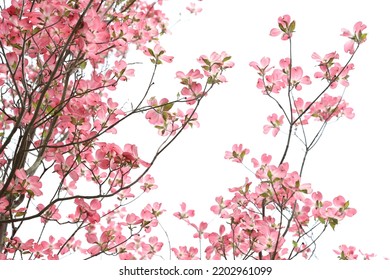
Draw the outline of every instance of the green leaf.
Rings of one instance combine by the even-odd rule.
[[[329,219],[329,224],[332,228],[334,230],[336,225],[338,224],[338,220],[333,218],[329,218],[328,221]]]
[[[35,27],[32,32],[33,36],[34,35],[41,31],[42,30],[38,27]]]
[[[204,58],[202,59],[206,65],[210,66],[211,63],[208,59]]]
[[[223,61],[224,62],[225,62],[231,59],[231,56],[228,56],[224,58]]]
[[[87,61],[82,61],[84,62],[80,63],[80,67],[83,71],[85,69],[87,65]]]
[[[163,111],[165,112],[162,112],[162,116],[165,122],[167,121],[168,116],[167,112]]]
[[[165,104],[163,107],[163,111],[168,111],[173,107],[173,103],[167,103],[169,104]]]
[[[248,193],[250,185],[248,184],[246,184],[245,187],[245,194]]]
[[[80,164],[82,159],[81,158],[80,154],[77,154],[76,159],[77,163]]]
[[[19,50],[22,50],[22,47],[18,44],[11,44],[11,46]]]
[[[31,190],[27,190],[27,192],[30,197],[34,197],[35,195],[33,191]]]
[[[296,26],[296,22],[294,21],[292,21],[289,27],[289,31],[292,32],[294,32]]]
[[[281,29],[284,33],[286,30],[281,23],[277,24],[279,25],[280,31]]]
[[[154,51],[151,49],[149,48],[147,49],[148,51],[151,55],[151,56],[155,57]]]
[[[25,215],[25,212],[17,212],[15,215],[15,217],[21,217]]]
[[[339,260],[347,260],[346,256],[345,255],[344,251],[341,251],[341,254],[339,258],[341,259]]]

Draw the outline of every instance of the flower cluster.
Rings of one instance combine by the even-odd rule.
[[[309,76],[303,74],[303,70],[300,66],[292,67],[291,63],[289,58],[281,59],[279,63],[280,68],[275,68],[274,66],[270,66],[270,57],[263,57],[260,61],[260,63],[252,61],[249,65],[255,69],[260,77],[257,82],[257,88],[262,90],[263,94],[280,93],[281,90],[287,87],[295,89],[298,91],[302,90],[302,85],[310,85],[311,83]]]
[[[277,166],[271,164],[272,157],[264,153],[260,159],[252,158],[252,162],[255,169],[254,173],[260,182],[256,186],[247,178],[241,186],[228,189],[233,194],[228,198],[220,196],[214,200],[218,203],[209,209],[225,223],[219,225],[218,231],[205,231],[209,225],[202,221],[198,227],[189,220],[195,216],[195,210],[186,210],[186,203],[181,203],[181,212],[176,212],[174,216],[192,226],[196,231],[194,238],[202,239],[209,243],[205,251],[206,259],[226,259],[230,256],[245,259],[286,259],[300,255],[304,258],[309,258],[312,249],[304,242],[299,243],[311,228],[322,224],[324,229],[329,225],[334,229],[338,223],[346,217],[352,217],[356,212],[342,196],[338,196],[331,201],[324,201],[320,192],[312,192],[311,184],[303,183],[297,171],[289,172],[289,163],[284,163]],[[243,149],[242,145],[235,145],[232,152],[227,152],[225,158],[240,163],[249,150]],[[189,254],[186,246],[174,250],[176,255],[180,259],[192,259],[196,256]],[[286,243],[287,237],[293,240],[293,244]],[[276,218],[275,213],[280,213],[280,218]]]
[[[368,27],[360,21],[355,24],[353,28],[353,32],[352,32],[347,29],[343,28],[341,36],[348,37],[350,40],[344,44],[344,51],[351,54],[355,53],[357,46],[358,46],[366,41],[367,37],[367,33],[363,33],[363,31]]]
[[[222,74],[223,71],[234,66],[234,63],[230,61],[231,57],[224,52],[220,54],[213,52],[209,57],[202,55],[198,60],[203,70],[203,74],[200,69],[192,69],[187,72],[179,71],[176,74],[176,78],[180,79],[180,84],[183,86],[178,95],[178,97],[182,96],[186,102],[187,105],[193,105],[199,102],[204,97],[214,84],[217,84],[226,82],[226,78]],[[195,126],[199,127],[198,116],[193,106],[184,113],[181,109],[177,109],[175,113],[172,109],[175,101],[169,101],[166,97],[158,101],[154,96],[147,101],[152,109],[147,112],[145,116],[149,121],[152,124],[158,129],[158,133],[164,136],[175,135],[180,129]],[[202,87],[201,80],[205,77],[207,77],[207,85]]]
[[[339,256],[337,257],[341,260],[356,260],[360,257],[359,256],[356,252],[356,247],[352,246],[348,246],[344,244],[342,245],[340,245],[338,250],[332,250]],[[359,251],[360,255],[364,257],[362,258],[365,260],[370,260],[376,257],[377,256],[373,253],[363,253],[360,249]]]

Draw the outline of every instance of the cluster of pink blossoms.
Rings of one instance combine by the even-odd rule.
[[[129,200],[137,195],[134,190],[136,182],[141,193],[148,192],[157,188],[153,177],[146,173],[151,164],[138,155],[138,146],[128,143],[123,146],[101,140],[100,135],[117,132],[115,126],[130,115],[144,111],[149,121],[158,127],[160,134],[169,135],[182,126],[198,126],[196,108],[190,108],[183,112],[179,107],[174,114],[171,110],[173,103],[163,98],[161,102],[151,98],[147,106],[126,113],[110,96],[110,92],[116,90],[119,83],[132,78],[135,72],[126,57],[130,48],[142,51],[156,66],[164,62],[171,63],[174,57],[168,55],[159,42],[160,36],[167,32],[168,19],[159,8],[163,1],[131,1],[127,3],[115,3],[111,1],[68,1],[64,0],[30,1],[13,0],[5,7],[1,7],[0,41],[1,47],[0,84],[3,88],[0,115],[0,170],[2,177],[0,184],[0,259],[12,258],[55,259],[74,250],[91,257],[101,254],[118,255],[122,259],[150,259],[161,249],[162,243],[148,233],[158,224],[157,218],[163,211],[159,203],[145,206],[139,215],[126,213]],[[41,221],[44,230],[48,223],[64,226],[76,225],[70,236],[54,238],[42,230],[42,238],[25,240],[19,237],[34,217]],[[214,65],[206,74],[210,74],[210,86],[226,79],[221,74],[229,65],[224,55],[213,54],[210,60]],[[194,98],[200,98],[208,89],[199,89],[192,82],[185,87],[198,93]],[[45,179],[48,173],[54,173],[54,179],[47,185]],[[191,5],[189,11],[196,14],[201,10]],[[109,206],[111,197],[118,200]]]
[[[290,58],[284,58],[279,61],[280,68],[275,68],[275,66],[270,66],[270,57],[264,57],[258,62],[252,61],[249,65],[254,68],[259,76],[257,86],[265,95],[278,94],[285,88],[292,99],[291,105],[294,115],[293,119],[288,119],[288,123],[296,125],[307,125],[310,119],[314,119],[323,122],[327,122],[334,118],[338,118],[345,116],[351,120],[354,116],[353,110],[342,97],[334,97],[323,91],[320,99],[312,97],[316,101],[304,101],[302,97],[293,97],[291,94],[293,90],[302,91],[302,85],[310,85],[312,82],[308,75],[304,75],[301,66],[292,66]],[[322,57],[318,54],[314,52],[311,57],[318,63],[319,71],[315,72],[313,77],[317,79],[325,80],[328,84],[327,88],[336,89],[339,84],[345,87],[349,85],[348,79],[350,71],[354,69],[353,63],[348,63],[344,66],[338,62],[339,54],[335,52],[328,53]],[[346,43],[345,51],[353,55],[355,48],[365,41],[367,34],[362,31],[367,27],[359,21],[354,27],[353,33],[345,29],[341,35],[352,39]],[[288,14],[278,19],[279,28],[273,28],[270,33],[271,36],[277,36],[282,34],[282,40],[291,40],[296,24],[291,19]],[[266,135],[271,130],[273,137],[277,135],[283,123],[284,115],[279,116],[274,113],[268,117],[269,124],[265,125],[263,130]]]
[[[1,8],[0,39],[2,60],[0,64],[0,86],[4,87],[0,115],[0,168],[2,179],[0,183],[0,258],[58,259],[67,253],[78,251],[90,258],[101,254],[115,255],[124,260],[151,259],[162,249],[163,243],[149,233],[159,224],[158,218],[165,211],[159,202],[148,204],[137,214],[128,212],[126,206],[135,195],[133,186],[137,182],[142,193],[158,188],[153,177],[146,173],[152,164],[140,158],[136,144],[125,144],[122,148],[116,144],[103,142],[98,138],[105,133],[116,133],[115,125],[135,112],[147,111],[146,118],[164,136],[175,135],[188,126],[199,126],[196,108],[214,85],[227,82],[224,71],[235,65],[225,52],[199,56],[200,69],[193,69],[186,73],[179,70],[176,75],[183,86],[177,100],[149,98],[147,107],[138,107],[130,113],[122,111],[107,92],[117,89],[117,84],[134,76],[134,70],[127,67],[126,54],[132,45],[145,54],[155,66],[173,61],[158,41],[160,35],[166,32],[167,17],[156,7],[164,2],[132,1],[130,5],[114,5],[112,1],[68,1],[64,0],[30,1],[13,0],[8,8]],[[321,193],[312,191],[311,185],[302,183],[298,172],[290,172],[288,163],[271,164],[271,155],[263,154],[260,160],[252,158],[257,184],[246,179],[243,185],[230,189],[231,197],[218,196],[210,210],[224,222],[215,230],[211,230],[207,222],[193,223],[194,210],[188,210],[185,203],[181,204],[181,210],[173,215],[194,229],[194,239],[208,242],[205,252],[206,259],[226,259],[230,255],[244,259],[290,259],[300,254],[307,259],[311,251],[312,229],[318,226],[335,228],[344,218],[353,216],[356,212],[341,195],[331,201],[323,200]],[[291,125],[306,124],[311,117],[325,122],[334,117],[346,116],[352,119],[353,113],[342,98],[331,96],[323,92],[321,97],[312,102],[291,98],[291,112],[296,118],[290,119],[285,115],[271,114],[263,130],[276,136],[285,121]],[[256,85],[265,95],[278,94],[284,89],[300,91],[312,82],[300,66],[292,65],[291,58],[280,59],[278,69],[270,65],[270,58],[264,57],[258,62],[249,63],[260,75]],[[339,85],[348,86],[349,71],[353,69],[353,64],[343,65],[337,62],[338,54],[334,52],[322,57],[315,53],[311,56],[319,63],[319,70],[313,77],[328,82],[329,88],[334,89]],[[47,224],[74,225],[76,229],[66,237],[55,237],[23,239],[19,237],[19,227],[35,217],[42,222],[42,237]],[[361,43],[366,41],[365,25],[360,22],[354,25],[353,33],[344,29],[341,35],[350,38],[343,49],[352,56]],[[281,35],[282,40],[291,40],[297,24],[286,14],[278,19],[278,27],[271,30],[271,36]],[[194,247],[180,246],[172,249],[178,259],[201,259],[200,250]],[[225,158],[241,164],[250,150],[235,144],[232,151],[225,152]],[[341,259],[355,259],[355,248],[342,245],[337,253]],[[42,185],[42,178],[50,170],[58,177],[58,184]],[[175,102],[184,102],[191,107],[185,111],[172,109]],[[193,14],[201,13],[201,8],[192,3],[186,9]],[[35,205],[32,200],[40,198],[44,193],[51,201],[40,201]],[[118,200],[109,207],[102,202],[111,197]],[[67,214],[59,207],[68,203],[71,209]],[[144,170],[133,177],[135,168]],[[83,188],[85,181],[93,185]],[[115,59],[112,64],[107,63],[109,58]],[[199,82],[205,77],[204,86]]]
[[[235,257],[258,259],[285,259],[300,254],[307,259],[312,249],[304,243],[299,245],[298,241],[309,232],[311,227],[321,224],[325,227],[329,225],[334,229],[338,223],[346,217],[352,217],[356,212],[342,196],[334,197],[333,202],[323,200],[321,192],[313,192],[310,184],[302,183],[299,174],[295,172],[289,172],[288,162],[277,166],[271,164],[272,156],[263,153],[260,160],[252,157],[254,172],[260,183],[253,187],[253,183],[247,178],[242,186],[228,189],[233,194],[229,199],[219,196],[215,200],[218,204],[211,206],[211,211],[227,223],[220,225],[218,231],[206,231],[208,224],[202,221],[199,226],[189,221],[195,216],[195,210],[187,210],[185,202],[181,204],[181,210],[173,215],[197,230],[194,238],[205,240],[210,245],[205,249],[206,259],[224,259],[231,255]],[[249,151],[240,145],[234,145],[232,153],[227,150],[225,158],[241,164],[244,157]],[[178,259],[194,259],[199,258],[194,247],[181,247],[173,249]],[[272,214],[276,211],[285,213],[283,218],[278,219]],[[293,245],[286,243],[287,237],[294,239]]]
[[[312,190],[311,184],[302,183],[300,174],[296,171],[289,171],[289,164],[283,160],[277,165],[271,164],[272,156],[264,153],[260,159],[252,158],[252,162],[257,184],[246,178],[243,185],[229,189],[231,197],[218,196],[210,210],[224,222],[218,226],[216,231],[207,229],[212,226],[202,221],[199,226],[190,221],[195,217],[195,210],[188,210],[185,203],[181,203],[181,210],[173,215],[195,229],[194,238],[209,244],[204,251],[206,259],[226,259],[230,257],[244,259],[292,259],[299,255],[308,260],[314,252],[313,245],[329,225],[333,230],[343,219],[356,215],[356,209],[350,207],[349,202],[342,196],[335,197],[332,201],[324,200],[321,192]],[[312,82],[308,75],[304,75],[302,68],[291,64],[291,57],[279,60],[279,68],[270,65],[270,58],[264,57],[258,62],[251,62],[250,66],[254,68],[260,77],[257,82],[257,86],[265,95],[280,94],[282,89],[286,89],[289,97],[291,114],[287,114],[277,99],[273,97],[285,114],[279,115],[275,113],[267,117],[269,124],[263,126],[264,134],[272,131],[272,135],[276,137],[286,118],[290,128],[299,125],[307,125],[310,118],[323,122],[343,116],[354,118],[354,112],[341,97],[333,97],[323,91],[311,101],[304,101],[302,97],[294,98],[293,91],[301,91],[304,85],[310,85]],[[315,53],[311,56],[319,63],[319,71],[314,74],[314,78],[321,79],[327,82],[326,88],[334,89],[339,85],[348,86],[349,71],[355,66],[348,63],[344,66],[337,62],[339,55],[334,52],[321,57]],[[288,14],[278,19],[278,28],[274,28],[270,31],[271,36],[281,35],[281,40],[291,40],[296,24]],[[354,28],[354,33],[344,30],[342,35],[348,37],[352,40],[346,44],[345,51],[353,55],[356,45],[365,42],[366,34],[362,33],[366,26],[358,22]],[[231,151],[225,151],[225,159],[244,165],[244,158],[250,151],[241,144],[234,144]],[[198,259],[201,255],[195,247],[180,246],[172,249],[178,259]],[[342,245],[337,253],[341,259],[355,259],[355,248]],[[373,255],[365,254],[365,258],[369,259]]]
[[[213,85],[227,82],[226,78],[222,74],[225,70],[234,66],[234,63],[230,61],[231,57],[224,52],[220,54],[214,52],[209,56],[203,55],[198,58],[202,71],[198,69],[192,69],[186,73],[179,71],[176,74],[176,78],[180,79],[180,83],[184,85],[180,92],[180,94],[185,101],[189,105],[199,104],[200,100],[205,97]],[[172,112],[173,105],[175,101],[169,101],[166,97],[158,101],[154,96],[148,100],[148,105],[153,109],[147,112],[146,119],[158,129],[158,133],[164,136],[171,135],[175,135],[180,129],[195,126],[199,127],[198,116],[194,108],[189,108],[185,113],[178,108],[176,112]],[[207,83],[204,87],[200,82],[205,76],[207,79]]]
[[[359,256],[360,255],[356,254],[356,247],[352,246],[348,246],[343,244],[339,246],[339,250],[334,250],[340,260],[357,260]],[[376,255],[372,253],[363,253],[360,249],[359,252],[363,257],[364,260],[370,260],[375,257],[376,257]]]

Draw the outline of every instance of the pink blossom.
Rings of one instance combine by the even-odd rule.
[[[263,130],[264,134],[268,134],[269,131],[272,130],[272,135],[275,137],[278,133],[280,131],[280,127],[283,123],[284,115],[279,116],[279,118],[275,113],[267,117],[267,120],[272,124],[270,125],[265,125],[263,126]]]
[[[157,184],[156,186],[154,178],[151,175],[147,174],[142,178],[138,181],[143,185],[141,185],[141,189],[146,192],[149,192],[150,190],[157,189]]]
[[[181,79],[181,84],[186,85],[191,85],[194,81],[198,79],[202,79],[204,77],[198,69],[194,70],[195,69],[191,69],[187,74],[185,74],[181,71],[179,71],[176,73],[176,77],[180,79]]]
[[[179,219],[187,219],[191,217],[194,217],[195,213],[195,211],[193,210],[186,210],[186,202],[185,204],[184,202],[180,204],[181,210],[181,212],[175,212],[173,215]]]
[[[269,94],[270,92],[275,93],[279,93],[281,89],[286,87],[286,74],[284,74],[282,70],[278,69],[274,69],[271,74],[265,76],[265,80],[264,78],[259,78],[257,84],[257,88],[261,89],[264,95],[265,94]]]
[[[155,59],[151,59],[153,63],[160,64],[162,63],[161,60],[167,62],[167,63],[171,63],[172,62],[174,57],[165,55],[166,52],[164,48],[163,49],[159,43],[158,43],[154,45],[153,51],[151,48],[143,47],[143,52],[146,56],[150,56],[154,58]]]
[[[198,227],[196,224],[192,223],[190,225],[196,229],[197,233],[196,233],[192,236],[195,238],[201,238],[204,233],[205,230],[207,229],[208,225],[206,222],[201,222]]]
[[[372,253],[363,253],[360,249],[359,252],[362,256],[363,255],[364,260],[370,260],[375,257],[376,257],[376,254]]]
[[[203,88],[201,84],[196,82],[192,82],[192,84],[191,84],[186,87],[182,88],[181,93],[181,94],[187,98],[187,102],[185,102],[189,105],[194,105],[199,98],[199,97],[204,95],[205,94],[203,90]]]
[[[150,106],[154,108],[150,110],[146,113],[145,118],[148,119],[151,124],[156,125],[160,125],[165,122],[164,121],[162,114],[161,114],[163,110],[163,106],[160,106],[166,104],[170,101],[166,98],[161,99],[158,103],[155,97],[152,97],[147,101]]]
[[[209,57],[205,55],[201,55],[197,60],[200,64],[206,77],[208,77],[208,83],[222,83],[226,82],[226,78],[221,74],[224,70],[228,68],[232,68],[235,64],[231,61],[231,57],[224,51],[220,53],[213,52]]]
[[[43,194],[41,190],[42,184],[38,176],[27,176],[27,174],[24,169],[19,169],[15,171],[15,175],[20,181],[21,179],[20,186],[22,189],[22,194],[26,191],[30,191],[29,194],[31,196],[40,196]]]
[[[260,64],[254,61],[250,62],[250,64],[249,65],[254,68],[254,69],[258,71],[258,73],[260,76],[264,76],[266,72],[270,71],[272,68],[273,67],[268,67],[270,63],[270,58],[268,57],[264,57],[260,60]]]
[[[302,88],[301,84],[310,85],[311,83],[309,76],[303,76],[303,71],[301,67],[295,67],[291,68],[291,85],[297,89],[298,91],[302,89]]]
[[[193,247],[190,247],[188,250],[187,246],[179,246],[179,249],[175,248],[172,248],[172,250],[175,254],[176,257],[180,260],[196,260],[200,258],[198,256],[197,258],[198,249]]]
[[[278,24],[279,28],[272,28],[270,32],[270,35],[275,37],[276,36],[280,35],[281,33],[283,34],[281,38],[283,40],[287,40],[291,38],[293,33],[295,29],[295,21],[291,21],[291,17],[288,15],[283,15],[285,16],[280,16],[278,19]]]
[[[186,8],[191,14],[195,14],[196,15],[202,11],[202,8],[196,6],[196,4],[191,2]]]
[[[220,197],[215,198],[215,200],[217,203],[217,205],[213,205],[210,209],[213,213],[218,215],[227,207],[229,207],[230,203],[230,201],[226,201],[222,196],[218,196]]]
[[[57,205],[51,205],[41,216],[41,222],[43,223],[47,223],[49,219],[50,220],[57,220],[61,219],[61,216],[57,207],[55,206]],[[42,211],[45,208],[43,204],[42,205],[41,203],[37,205],[37,209],[38,211]]]
[[[97,212],[101,207],[101,203],[98,199],[93,199],[89,204],[84,201],[84,199],[78,198],[75,199],[75,204],[78,205],[76,209],[76,213],[73,215],[68,216],[73,220],[77,220],[76,221],[80,219],[84,220],[88,220],[91,223],[95,223],[100,221],[100,216]]]
[[[270,155],[264,154],[261,156],[261,160],[263,165],[267,165],[270,164],[271,160],[272,160],[272,156]]]
[[[345,43],[344,47],[344,51],[348,53],[353,54],[354,53],[356,49],[355,44],[359,45],[365,42],[367,37],[367,33],[363,33],[363,31],[368,27],[360,21],[356,23],[355,24],[353,28],[353,32],[352,32],[347,29],[343,28],[341,36],[348,37],[350,40]]]
[[[238,144],[234,144],[232,148],[233,151],[232,152],[228,151],[225,152],[225,159],[229,159],[233,161],[234,162],[241,163],[246,155],[249,154],[250,150],[245,148],[244,150],[242,144],[236,145]]]
[[[355,253],[356,249],[355,247],[351,246],[344,245],[340,245],[339,248],[339,250],[332,250],[339,256],[337,257],[341,260],[356,260],[358,257],[359,256]]]

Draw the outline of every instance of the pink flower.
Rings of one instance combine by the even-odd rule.
[[[229,159],[233,161],[234,162],[240,163],[244,160],[242,159],[251,151],[248,149],[243,149],[243,145],[241,143],[240,145],[234,144],[232,148],[233,150],[232,152],[228,151],[225,152],[225,159]]]
[[[218,205],[213,205],[210,209],[213,213],[218,215],[222,213],[223,210],[229,206],[231,202],[230,200],[227,201],[221,196],[217,197],[216,196],[215,201],[216,201]]]
[[[295,29],[295,21],[292,21],[291,23],[291,17],[288,15],[283,15],[285,16],[280,16],[278,19],[278,24],[279,28],[272,28],[270,32],[270,35],[275,37],[283,33],[283,34],[281,38],[283,40],[287,40],[291,38],[293,33]]]
[[[270,155],[264,154],[261,156],[261,160],[263,165],[267,165],[270,164],[271,160],[272,160],[272,156]]]
[[[181,212],[175,212],[173,215],[179,219],[187,219],[194,216],[195,215],[195,211],[193,210],[186,210],[186,202],[185,204],[184,202],[180,204],[181,210]]]
[[[270,63],[270,58],[268,57],[264,57],[260,60],[260,64],[254,61],[250,62],[250,64],[249,65],[254,68],[254,69],[258,71],[258,73],[260,76],[264,76],[266,72],[270,71],[272,68],[273,67],[268,67]]]
[[[154,46],[153,50],[150,48],[145,47],[143,48],[143,52],[146,56],[150,56],[154,58],[155,59],[151,59],[152,62],[157,64],[161,64],[162,63],[161,60],[167,62],[167,63],[171,63],[172,62],[174,57],[165,55],[166,51],[163,49],[159,43],[158,43]]]
[[[30,176],[28,177],[24,169],[19,169],[15,171],[15,176],[21,181],[19,186],[23,189],[21,191],[23,194],[26,190],[28,192],[29,196],[39,196],[43,194],[41,190],[42,184],[39,180],[40,180],[38,176]]]
[[[363,255],[364,260],[370,260],[375,257],[376,257],[376,254],[372,253],[371,254],[367,253],[363,253],[360,249],[359,252],[362,256]]]
[[[192,126],[199,127],[200,125],[200,123],[198,121],[198,115],[196,111],[195,113],[193,108],[191,108],[187,110],[185,114],[179,109],[178,108],[177,116],[179,117],[182,124],[183,125],[187,123],[187,124],[185,127],[185,129],[189,127],[194,127]]]
[[[197,233],[196,233],[192,236],[195,238],[201,238],[201,237],[204,233],[204,232],[208,226],[209,225],[205,222],[201,222],[199,226],[198,226],[195,224],[191,223],[190,225],[196,229]]]
[[[282,70],[278,69],[274,69],[271,74],[265,76],[265,80],[264,78],[259,78],[257,84],[257,88],[261,89],[263,93],[264,94],[268,94],[271,92],[275,93],[279,93],[281,89],[286,87],[286,74],[284,74]]]
[[[188,249],[187,250],[187,246],[179,246],[179,249],[175,248],[172,248],[172,250],[175,254],[178,259],[181,260],[197,260],[200,258],[196,256],[198,252],[198,249],[193,247],[191,247]]]
[[[291,70],[291,85],[297,89],[298,91],[302,89],[302,88],[301,84],[305,84],[307,85],[311,84],[311,80],[310,80],[309,76],[303,76],[303,71],[301,67],[293,67]]]
[[[269,131],[272,130],[272,135],[275,137],[278,133],[280,131],[280,127],[283,123],[284,115],[281,115],[279,118],[275,113],[267,117],[267,120],[272,124],[270,125],[264,125],[263,130],[264,134],[268,134]]]
[[[139,180],[139,183],[142,183],[141,188],[144,192],[149,192],[150,190],[157,189],[158,186],[153,182],[155,182],[153,177],[150,175],[148,174]]]
[[[153,236],[149,238],[149,242],[147,243],[142,243],[141,247],[145,250],[148,257],[148,258],[152,258],[156,253],[160,251],[163,246],[163,243],[158,241],[158,238],[155,236]]]
[[[97,212],[101,207],[101,203],[98,199],[93,199],[89,204],[84,201],[84,199],[79,198],[75,198],[75,204],[79,206],[77,206],[75,215],[70,215],[70,218],[77,221],[77,220],[81,219],[82,220],[86,220],[92,224],[100,221],[100,216]]]
[[[150,121],[148,122],[154,125],[160,125],[164,123],[164,120],[162,114],[164,107],[163,105],[168,103],[170,101],[166,98],[161,99],[158,103],[157,98],[153,97],[147,101],[148,105],[152,107],[154,109],[149,110],[144,117]]]
[[[339,250],[333,250],[338,256],[339,254],[338,258],[341,260],[356,260],[358,257],[359,256],[355,253],[356,249],[355,247],[351,246],[344,245],[340,245],[339,248]]]
[[[235,65],[231,60],[231,57],[224,51],[220,53],[214,52],[209,57],[205,55],[201,55],[197,60],[200,64],[206,77],[208,77],[208,83],[222,83],[226,82],[226,78],[221,74],[224,69],[231,68]]]
[[[58,209],[55,205],[51,205],[41,216],[41,222],[43,223],[47,223],[48,220],[57,220],[61,219],[61,215],[59,213]],[[40,211],[44,209],[44,205],[40,203],[40,204],[37,205],[37,210]]]
[[[197,8],[195,3],[190,3],[189,6],[186,7],[186,8],[191,14],[195,14],[196,15],[202,11],[202,8],[198,7]]]
[[[312,195],[312,199],[315,201],[322,201],[323,197],[321,192],[313,192]]]
[[[201,84],[196,82],[191,82],[193,83],[187,86],[189,87],[185,87],[181,90],[181,94],[186,97],[188,101],[186,102],[188,105],[192,105],[195,104],[199,97],[204,95],[205,94],[203,90],[203,88]]]
[[[192,84],[194,80],[200,79],[204,77],[198,69],[194,70],[192,69],[186,74],[185,75],[182,71],[178,71],[176,74],[176,78],[182,79],[181,80],[181,84],[186,85],[190,85]]]
[[[149,167],[151,165],[138,157],[138,149],[136,145],[132,144],[125,144],[124,147],[122,155],[120,157],[126,161],[127,162],[131,164],[132,168],[138,168],[140,163],[142,165],[145,167]]]
[[[295,107],[293,110],[293,112],[298,114],[298,116],[297,117],[301,115],[311,104],[311,102],[304,102],[304,100],[303,99],[299,97],[294,102]],[[309,114],[305,113],[305,114],[302,119],[302,117],[301,116],[300,120],[295,123],[295,125],[307,125],[309,120],[311,116]]]
[[[341,97],[334,97],[329,95],[325,93],[323,97],[317,102],[313,104],[309,111],[310,115],[320,121],[329,121],[333,118],[339,118],[345,115],[347,118],[352,119],[354,116],[353,109],[348,106],[344,99],[340,101]]]
[[[348,37],[350,40],[345,43],[344,47],[344,51],[347,53],[353,54],[355,52],[356,48],[355,49],[355,44],[360,45],[360,44],[365,42],[367,37],[367,33],[363,33],[363,31],[368,27],[360,21],[356,23],[355,24],[353,28],[353,33],[347,29],[343,28],[341,36]]]

